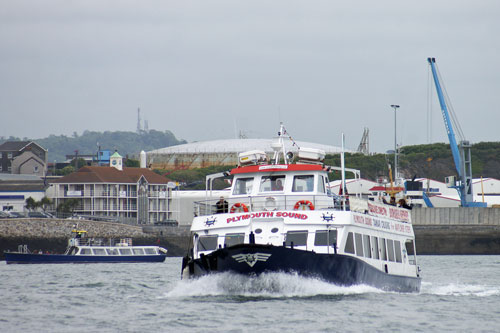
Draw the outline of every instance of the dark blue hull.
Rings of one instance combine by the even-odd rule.
[[[35,254],[8,252],[4,253],[7,264],[46,264],[69,263],[129,263],[152,262],[162,262],[166,259],[166,254],[151,255],[117,256],[98,256],[94,255],[90,256],[84,255],[71,255],[49,254]]]
[[[269,245],[247,244],[241,244],[217,250],[196,260],[184,259],[183,266],[190,276],[199,276],[217,272],[233,272],[248,275],[256,275],[266,272],[274,272],[297,273],[303,276],[319,278],[325,281],[342,286],[349,286],[363,284],[390,291],[407,292],[419,292],[422,278],[395,275],[381,271],[359,259],[351,256],[336,254],[318,254],[313,252]]]

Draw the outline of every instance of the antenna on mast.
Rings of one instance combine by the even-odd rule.
[[[141,121],[140,112],[140,108],[138,108],[137,113],[137,133],[140,134],[141,132]]]

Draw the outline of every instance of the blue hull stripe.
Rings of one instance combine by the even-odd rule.
[[[166,254],[150,255],[120,256],[102,256],[94,255],[90,256],[82,255],[69,255],[47,254],[38,254],[12,253],[6,252],[4,253],[7,264],[36,264],[59,263],[114,263],[127,262],[131,263],[146,262],[162,262],[166,259]]]

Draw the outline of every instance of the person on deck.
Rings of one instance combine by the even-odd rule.
[[[221,196],[219,201],[216,204],[216,213],[218,214],[223,213],[227,213],[228,211],[228,202],[223,198],[225,197]]]

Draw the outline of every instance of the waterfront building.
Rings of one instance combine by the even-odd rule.
[[[40,201],[45,195],[46,184],[43,179],[36,175],[26,175],[8,174],[0,173],[0,211],[17,212],[25,212],[26,199],[31,197],[36,201]]]
[[[164,177],[155,173],[149,169],[143,168],[124,168],[122,164],[122,157],[117,152],[109,158],[111,166],[84,166],[77,171],[57,180],[53,181],[47,193],[57,207],[70,199],[78,199],[78,204],[74,212],[80,215],[90,215],[106,217],[111,217],[124,223],[152,224],[172,220],[174,212],[174,206],[172,200],[171,189],[167,186],[168,182]]]
[[[0,173],[19,174],[29,174],[41,176],[45,176],[47,169],[47,158],[48,154],[47,150],[35,142],[33,141],[7,141],[0,145]]]

